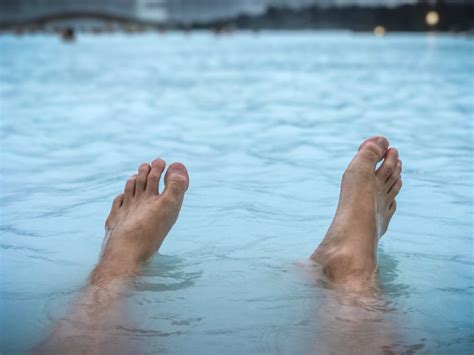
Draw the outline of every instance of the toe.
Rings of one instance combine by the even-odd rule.
[[[398,162],[398,152],[396,148],[389,148],[386,153],[385,156],[384,161],[377,171],[376,173],[379,178],[384,182],[385,182],[394,174],[397,162]]]
[[[390,189],[399,178],[400,178],[402,169],[402,164],[401,160],[398,160],[395,165],[393,172],[388,178],[385,183],[385,187],[386,191],[389,191]]]
[[[158,193],[159,189],[159,182],[162,174],[164,170],[166,164],[163,160],[158,158],[152,162],[151,167],[150,173],[148,175],[146,186],[146,193],[150,195],[155,195]]]
[[[124,196],[123,205],[127,205],[132,199],[134,195],[135,190],[136,180],[137,175],[135,174],[128,179],[126,185],[125,184]]]
[[[388,192],[388,196],[389,200],[394,200],[395,198],[398,194],[401,189],[402,185],[402,181],[400,177],[393,185]]]
[[[111,210],[106,220],[105,225],[106,229],[108,230],[112,229],[115,223],[116,217],[123,203],[124,199],[124,194],[119,194],[121,195],[116,196],[113,201]]]
[[[111,213],[113,213],[117,211],[122,205],[124,200],[124,194],[119,194],[121,195],[116,196],[113,201],[112,206]]]
[[[166,173],[165,178],[165,189],[163,192],[163,196],[179,202],[180,204],[184,198],[184,194],[189,186],[189,179],[188,175],[187,170],[183,164],[179,163],[172,163],[169,167]]]
[[[393,201],[390,206],[389,209],[390,216],[391,214],[392,216],[395,212],[397,207],[397,203],[396,200],[393,200]]]
[[[359,160],[360,159],[365,160],[374,166],[381,160],[382,160],[387,150],[389,143],[387,139],[383,137],[376,136],[366,140],[360,145],[359,150],[355,158],[355,159]]]
[[[135,196],[139,197],[140,196],[144,193],[146,187],[147,179],[148,175],[150,171],[150,165],[146,163],[144,163],[139,166],[138,175],[136,179]]]

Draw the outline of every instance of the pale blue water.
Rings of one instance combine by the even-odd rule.
[[[103,225],[111,200],[139,164],[161,155],[167,162],[182,161],[190,168],[191,184],[180,218],[158,255],[147,267],[128,297],[133,320],[117,329],[115,334],[141,346],[148,352],[191,354],[295,354],[300,347],[332,329],[325,319],[317,316],[322,288],[302,278],[293,263],[309,256],[325,233],[336,205],[341,174],[362,139],[375,134],[385,134],[399,150],[404,163],[404,187],[398,199],[398,211],[386,236],[382,239],[380,255],[381,283],[401,333],[400,350],[425,354],[471,354],[473,350],[473,183],[474,43],[472,38],[425,35],[393,35],[378,39],[369,34],[284,32],[280,33],[240,34],[218,38],[210,34],[82,35],[75,44],[64,44],[51,35],[0,36],[1,194],[1,314],[1,353],[27,350],[48,334],[48,327],[66,311],[97,260],[103,235]]]

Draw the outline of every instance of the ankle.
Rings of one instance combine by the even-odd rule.
[[[332,282],[337,283],[346,283],[354,279],[365,280],[369,280],[372,276],[376,268],[375,258],[354,253],[354,249],[349,246],[344,247],[340,248],[321,259],[321,263],[324,275]]]
[[[121,279],[125,279],[133,275],[138,271],[139,267],[139,263],[129,260],[124,260],[114,259],[103,257],[101,259],[94,269],[91,275],[90,280],[90,284],[98,286],[103,286],[117,280]]]

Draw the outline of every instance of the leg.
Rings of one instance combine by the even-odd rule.
[[[395,198],[402,187],[401,174],[402,167],[396,148],[388,148],[389,144],[384,137],[375,137],[364,141],[343,175],[339,203],[334,219],[324,239],[310,258],[320,263],[326,277],[335,284],[343,285],[354,290],[364,290],[370,286],[377,262],[376,253],[379,238],[385,233],[396,208]],[[377,170],[375,165],[383,159],[383,163]]]
[[[318,318],[323,319],[329,332],[323,335],[317,344],[317,353],[366,354],[391,353],[396,347],[396,328],[387,318],[387,304],[375,291],[373,278],[377,263],[376,255],[378,240],[386,231],[396,208],[395,198],[401,187],[401,162],[398,158],[397,149],[389,147],[388,141],[382,137],[374,137],[363,142],[344,174],[342,180],[339,202],[335,216],[325,237],[310,258],[320,264],[323,276],[335,286],[332,296],[325,299],[324,306],[318,308]],[[382,165],[376,170],[377,163],[383,160]]]
[[[124,348],[110,347],[112,342],[108,338],[105,330],[109,322],[122,316],[122,311],[119,307],[121,294],[126,288],[127,282],[139,269],[143,263],[157,251],[177,219],[189,181],[186,169],[182,164],[176,163],[170,165],[164,178],[165,186],[163,193],[158,194],[158,185],[165,166],[164,160],[158,159],[151,164],[142,164],[137,173],[127,181],[124,193],[115,198],[111,211],[106,221],[106,235],[103,245],[103,252],[97,265],[93,271],[88,284],[81,293],[69,315],[59,322],[50,337],[35,350],[41,353],[59,353],[63,354],[92,353],[102,354],[107,353],[128,353]]]

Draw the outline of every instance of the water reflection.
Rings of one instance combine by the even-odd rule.
[[[378,250],[378,274],[379,282],[381,293],[391,300],[396,302],[397,298],[404,297],[409,297],[409,292],[413,289],[409,285],[399,281],[398,279],[399,273],[398,266],[399,262],[394,256],[389,253],[386,253],[383,248],[379,247]]]
[[[202,274],[202,270],[189,271],[197,266],[193,265],[178,257],[163,255],[160,254],[155,256],[143,269],[136,280],[133,283],[133,290],[137,292],[155,292],[174,291],[191,287],[195,284],[195,280],[199,278]]]

